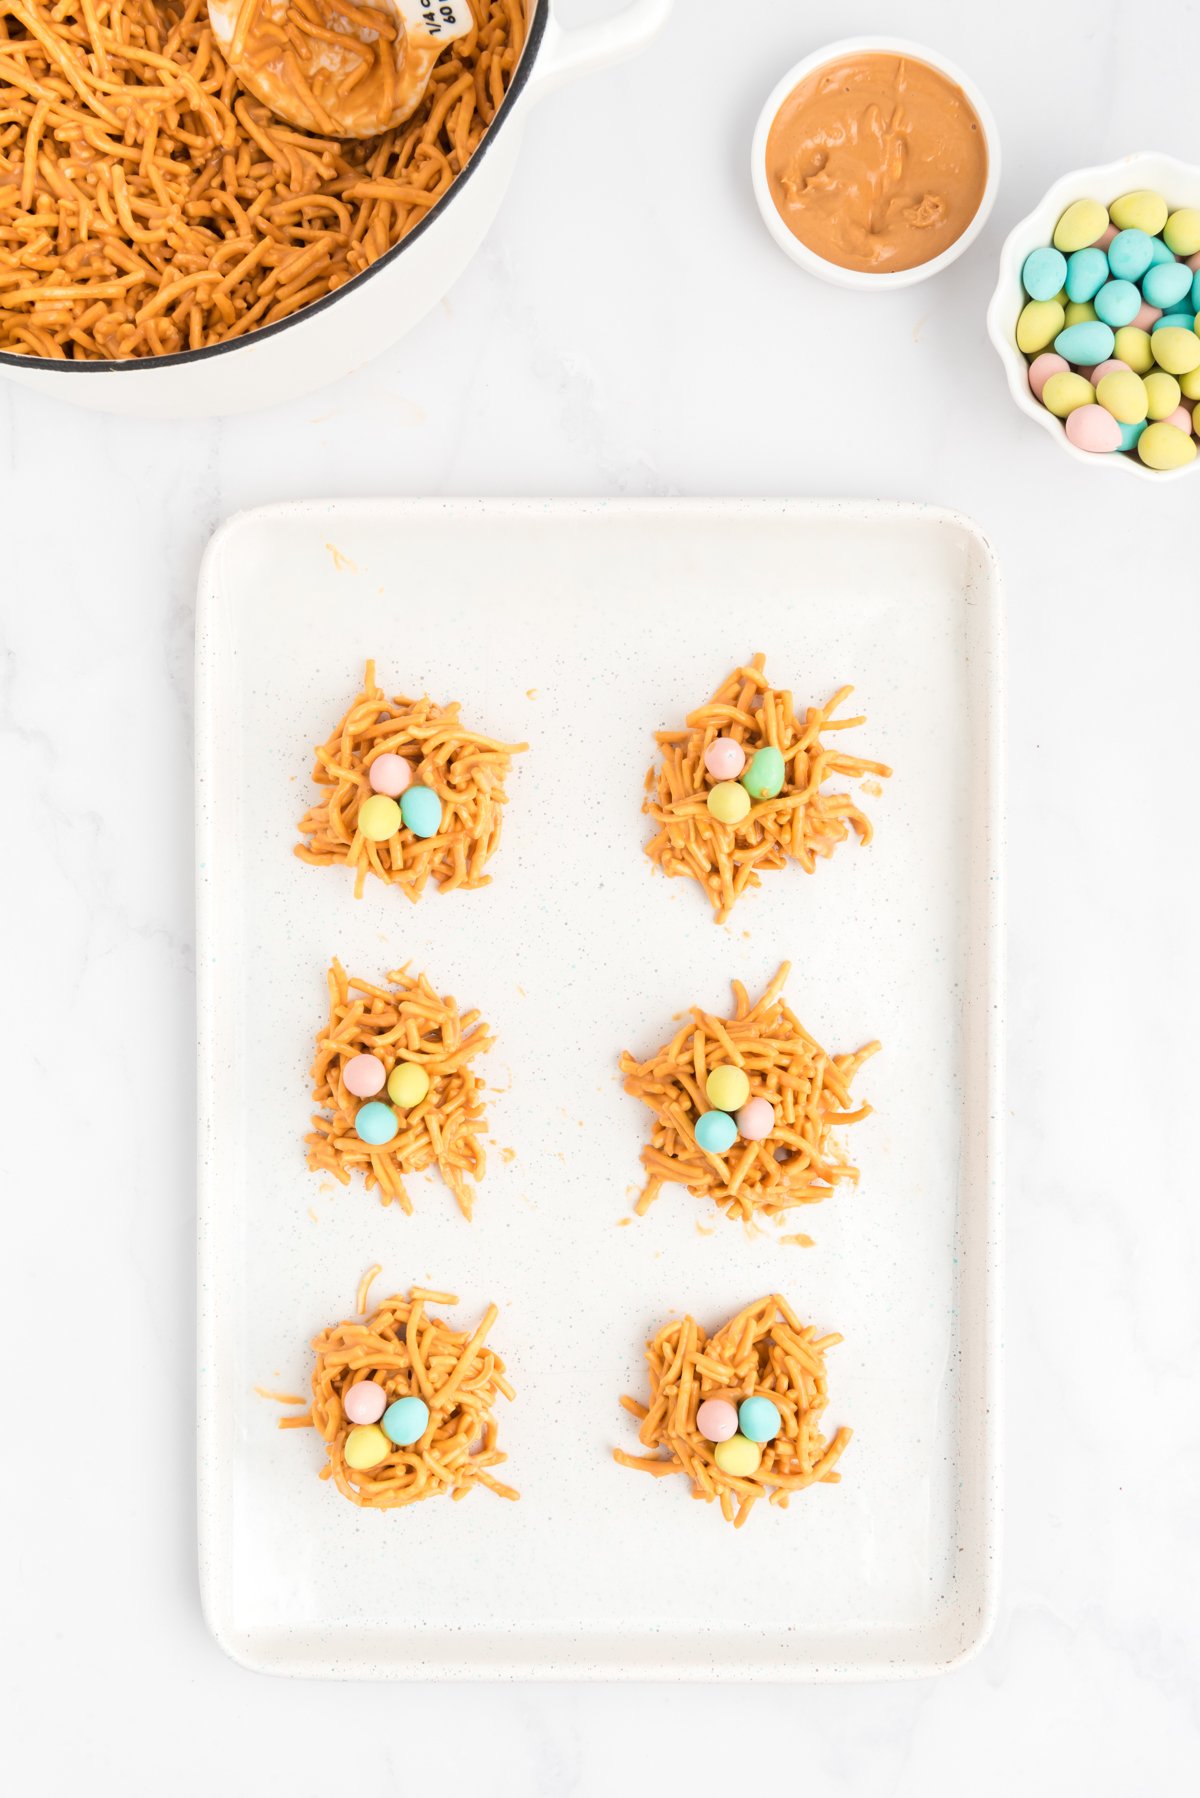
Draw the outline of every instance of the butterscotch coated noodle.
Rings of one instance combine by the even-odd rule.
[[[376,682],[374,661],[367,661],[363,689],[317,753],[313,777],[324,796],[300,821],[299,831],[308,841],[295,845],[295,855],[315,866],[347,865],[355,870],[355,895],[361,897],[368,873],[397,886],[415,903],[432,877],[440,890],[476,889],[491,882],[485,870],[500,841],[511,756],[528,748],[527,743],[507,744],[465,729],[457,702],[440,706],[428,698],[387,697]],[[442,804],[442,821],[434,837],[420,838],[406,827],[384,842],[369,841],[358,827],[359,806],[371,796],[370,765],[383,754],[398,754],[410,763],[413,782],[432,789]]]
[[[783,868],[791,858],[809,873],[854,831],[864,845],[872,839],[871,823],[847,793],[822,790],[829,779],[891,775],[888,766],[847,755],[823,742],[823,734],[853,728],[866,722],[863,716],[837,719],[832,715],[854,689],[843,686],[823,707],[811,707],[798,719],[790,691],[772,688],[765,675],[765,656],[757,654],[750,664],[737,667],[705,704],[688,715],[685,728],[654,733],[662,755],[648,775],[644,810],[658,827],[645,852],[669,877],[688,876],[703,886],[717,921],[723,923],[746,888],[759,886],[762,872]],[[748,765],[757,750],[770,745],[780,751],[785,765],[784,785],[776,797],[755,801],[743,821],[723,824],[708,811],[706,796],[715,782],[704,766],[704,752],[717,737],[729,737],[744,747]]]
[[[696,1197],[711,1199],[728,1219],[778,1219],[793,1207],[821,1202],[842,1182],[857,1183],[858,1171],[832,1139],[833,1130],[870,1116],[869,1104],[852,1105],[849,1087],[860,1066],[881,1047],[874,1040],[853,1054],[830,1055],[805,1029],[781,996],[791,968],[785,962],[754,1005],[741,981],[733,980],[734,1016],[721,1019],[695,1006],[675,1036],[643,1063],[626,1050],[619,1059],[626,1089],[655,1115],[651,1135],[640,1156],[648,1179],[634,1210],[643,1215],[666,1183],[681,1183]],[[718,1066],[741,1067],[748,1078],[751,1098],[763,1098],[774,1108],[775,1125],[764,1141],[746,1141],[739,1135],[725,1154],[708,1153],[695,1142],[697,1118],[712,1108],[705,1095],[707,1076]]]
[[[318,1037],[312,1072],[314,1102],[321,1108],[306,1139],[309,1169],[328,1172],[345,1185],[359,1172],[384,1205],[396,1202],[407,1215],[413,1212],[404,1177],[435,1165],[467,1219],[473,1214],[474,1186],[486,1170],[486,1153],[480,1136],[487,1127],[482,1083],[470,1065],[493,1041],[477,1010],[460,1013],[454,998],[439,996],[424,973],[415,976],[405,967],[387,974],[388,988],[350,977],[335,958],[328,974],[329,1019]],[[392,1141],[379,1147],[366,1144],[355,1132],[355,1118],[363,1101],[347,1091],[342,1073],[347,1061],[360,1053],[380,1058],[388,1075],[399,1062],[415,1063],[429,1076],[429,1091],[417,1105],[397,1111],[401,1128]],[[378,1098],[388,1103],[386,1087]]]
[[[845,1427],[826,1437],[821,1421],[828,1404],[825,1354],[843,1338],[835,1333],[819,1336],[814,1326],[804,1325],[783,1296],[773,1293],[749,1305],[710,1337],[690,1315],[662,1327],[646,1346],[650,1385],[648,1406],[626,1396],[620,1402],[639,1422],[639,1441],[651,1454],[637,1456],[615,1448],[613,1457],[622,1465],[658,1476],[681,1474],[691,1480],[693,1498],[719,1503],[724,1519],[740,1529],[760,1498],[785,1509],[792,1495],[817,1483],[836,1483],[842,1476],[834,1469],[853,1433]],[[723,1471],[715,1459],[717,1445],[705,1439],[697,1425],[697,1411],[707,1399],[722,1399],[735,1406],[756,1394],[770,1399],[780,1412],[780,1432],[763,1446],[757,1472],[743,1477]]]
[[[482,141],[507,91],[527,34],[523,0],[471,0],[476,28],[442,54],[420,106],[404,123],[373,138],[343,139],[287,126],[237,81],[215,44],[205,0],[5,0],[0,9],[0,349],[53,359],[144,359],[208,347],[275,323],[344,286],[413,230],[452,186]],[[291,28],[320,36],[320,13],[308,0],[291,0]]]
[[[387,1299],[366,1315],[367,1294],[378,1267],[366,1274],[357,1296],[357,1316],[324,1329],[313,1340],[312,1405],[302,1416],[279,1419],[279,1428],[316,1427],[325,1445],[327,1458],[319,1477],[332,1480],[345,1497],[363,1508],[394,1509],[447,1493],[457,1501],[480,1485],[509,1500],[519,1495],[492,1472],[508,1458],[497,1446],[498,1428],[492,1413],[498,1397],[514,1398],[503,1362],[486,1341],[499,1312],[491,1304],[474,1330],[457,1330],[428,1308],[459,1303],[456,1295],[417,1287]],[[344,1414],[343,1399],[347,1387],[366,1380],[383,1387],[387,1405],[408,1396],[423,1399],[430,1412],[425,1432],[411,1447],[393,1446],[380,1462],[363,1472],[347,1465],[344,1446],[353,1426]]]

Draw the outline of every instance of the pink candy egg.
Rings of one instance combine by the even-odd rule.
[[[707,771],[717,781],[737,780],[746,765],[745,751],[740,744],[727,737],[717,737],[704,752],[704,764]]]
[[[703,1437],[709,1442],[718,1443],[730,1440],[738,1431],[738,1414],[734,1405],[723,1399],[708,1399],[699,1406],[696,1419],[697,1427]]]
[[[1200,252],[1197,253],[1186,259],[1186,264],[1192,271],[1200,271]]]
[[[412,780],[412,767],[406,759],[394,753],[384,753],[372,762],[368,771],[369,782],[373,791],[397,799],[409,786]]]
[[[1099,404],[1087,404],[1071,412],[1066,421],[1066,433],[1069,440],[1077,447],[1090,453],[1110,453],[1119,449],[1121,442],[1121,429],[1116,419]]]
[[[1118,228],[1110,223],[1096,243],[1095,247],[1106,251],[1118,233]]]
[[[770,1136],[776,1121],[774,1108],[769,1101],[761,1097],[755,1097],[748,1100],[734,1115],[740,1135],[747,1141],[764,1141]]]
[[[369,1425],[377,1422],[387,1407],[387,1398],[383,1388],[371,1380],[360,1380],[348,1388],[343,1395],[343,1410],[347,1419],[354,1425]]]
[[[1193,428],[1193,419],[1192,414],[1188,407],[1181,404],[1164,422],[1181,430],[1187,435],[1191,435]]]
[[[1161,310],[1154,307],[1143,301],[1132,322],[1133,327],[1149,332],[1152,326],[1162,315]]]
[[[1030,388],[1037,400],[1041,402],[1045,384],[1053,374],[1069,372],[1070,366],[1063,357],[1051,352],[1044,352],[1035,358],[1029,367],[1028,376]]]
[[[387,1078],[386,1070],[382,1061],[376,1056],[369,1054],[360,1054],[351,1058],[342,1069],[344,1085],[353,1096],[364,1099],[370,1098],[381,1091]]]
[[[1117,371],[1128,371],[1128,365],[1119,359],[1113,358],[1095,366],[1092,370],[1086,372],[1087,379],[1095,386],[1108,374]]]

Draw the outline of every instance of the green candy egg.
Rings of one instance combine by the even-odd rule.
[[[783,788],[785,777],[785,764],[782,754],[777,748],[767,745],[756,752],[748,768],[741,777],[742,783],[753,799],[767,799],[775,797]]]

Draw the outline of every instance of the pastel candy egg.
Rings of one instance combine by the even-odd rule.
[[[376,1466],[387,1457],[390,1451],[390,1443],[377,1423],[353,1428],[349,1431],[344,1444],[343,1453],[347,1466],[356,1471],[365,1471]]]
[[[1162,196],[1151,190],[1135,190],[1114,200],[1109,208],[1110,219],[1118,230],[1134,228],[1153,237],[1161,232],[1168,217],[1168,206]]]
[[[1147,416],[1151,421],[1166,420],[1179,407],[1182,397],[1181,386],[1177,379],[1164,371],[1155,369],[1145,377],[1144,382],[1147,395]]]
[[[716,1444],[728,1441],[738,1432],[738,1412],[734,1405],[727,1400],[711,1398],[701,1402],[696,1415],[696,1425],[701,1437],[710,1442]]]
[[[1147,426],[1137,445],[1138,456],[1145,465],[1159,471],[1166,471],[1181,467],[1193,461],[1197,454],[1197,445],[1193,438],[1172,424],[1165,422],[1156,422]]]
[[[1150,334],[1131,325],[1120,328],[1115,334],[1114,353],[1128,367],[1140,375],[1148,372],[1154,364]]]
[[[1151,237],[1152,259],[1151,266],[1172,263],[1175,259],[1172,253],[1160,237]]]
[[[1128,365],[1119,359],[1111,358],[1089,371],[1085,371],[1086,377],[1094,385],[1106,375],[1114,371],[1127,369]]]
[[[414,1063],[400,1061],[393,1069],[387,1080],[388,1094],[393,1103],[403,1109],[411,1109],[424,1099],[430,1088],[430,1078],[424,1068]]]
[[[1200,253],[1187,258],[1187,264],[1194,272],[1200,272]]]
[[[372,1098],[381,1091],[387,1078],[386,1069],[382,1060],[373,1054],[363,1053],[351,1057],[342,1067],[342,1077],[346,1088],[353,1096],[364,1099]]]
[[[743,1400],[738,1408],[738,1426],[741,1434],[750,1442],[763,1443],[771,1441],[780,1431],[782,1420],[778,1406],[769,1398],[762,1395],[753,1395]]]
[[[1111,273],[1116,278],[1139,282],[1153,263],[1155,255],[1152,236],[1138,229],[1127,229],[1119,231],[1106,252]]]
[[[1059,418],[1065,418],[1074,410],[1081,406],[1093,403],[1097,396],[1091,382],[1080,373],[1069,372],[1054,375],[1046,382],[1041,401],[1049,411]]]
[[[371,841],[379,842],[386,841],[398,833],[401,827],[401,810],[394,799],[382,794],[373,794],[361,804],[358,814],[358,827],[364,837]]]
[[[440,798],[433,790],[423,785],[414,784],[408,787],[400,798],[400,810],[404,824],[415,837],[423,839],[436,835],[442,823],[442,806]]]
[[[711,1106],[724,1113],[735,1113],[748,1100],[750,1092],[749,1079],[742,1068],[730,1065],[713,1068],[707,1078],[705,1086],[706,1095]]]
[[[1143,300],[1140,305],[1137,313],[1131,323],[1138,329],[1148,332],[1161,315],[1160,310],[1149,305]]]
[[[1137,423],[1120,425],[1121,438],[1119,448],[1123,452],[1128,452],[1135,449],[1142,433],[1147,428],[1145,420]]]
[[[1185,400],[1192,401],[1200,401],[1200,368],[1183,374],[1178,377],[1182,394]]]
[[[1200,269],[1197,269],[1193,277],[1193,282],[1191,291],[1190,302],[1198,314],[1200,314]]]
[[[757,1472],[762,1458],[762,1450],[758,1443],[749,1441],[739,1433],[717,1444],[714,1449],[714,1460],[721,1471],[731,1476],[746,1478]]]
[[[1026,259],[1022,268],[1022,284],[1026,293],[1031,299],[1043,301],[1053,299],[1063,287],[1067,273],[1067,261],[1061,252],[1049,246],[1033,250]]]
[[[1105,376],[1098,384],[1095,397],[1098,403],[1120,423],[1131,424],[1141,422],[1147,417],[1148,399],[1144,383],[1140,377],[1131,371],[1116,371]]]
[[[1119,449],[1121,437],[1120,427],[1116,419],[1100,405],[1094,404],[1076,409],[1068,416],[1065,427],[1067,437],[1076,447],[1089,453],[1109,453]]]
[[[1172,425],[1179,430],[1183,431],[1185,435],[1190,434],[1193,428],[1193,419],[1191,411],[1181,404],[1164,422]]]
[[[761,1097],[753,1097],[737,1110],[735,1120],[739,1133],[745,1141],[762,1141],[767,1139],[774,1129],[776,1120],[774,1108],[769,1101]]]
[[[1189,373],[1200,366],[1200,338],[1194,331],[1178,327],[1169,327],[1155,331],[1150,340],[1154,361],[1167,372],[1177,376]]]
[[[1069,326],[1060,332],[1054,340],[1055,351],[1077,367],[1098,364],[1113,355],[1115,342],[1113,329],[1098,321],[1090,321]]]
[[[360,1107],[355,1118],[355,1130],[360,1140],[371,1146],[382,1146],[390,1142],[398,1132],[399,1124],[395,1113],[390,1106],[378,1101],[372,1101]]]
[[[1118,232],[1118,226],[1112,222],[1110,217],[1110,221],[1105,230],[1097,240],[1095,247],[1106,251]]]
[[[695,1127],[695,1139],[699,1147],[706,1153],[716,1155],[724,1154],[733,1144],[737,1137],[737,1129],[733,1118],[723,1110],[715,1109],[703,1114],[698,1118]]]
[[[1072,203],[1060,217],[1053,234],[1053,246],[1067,255],[1097,243],[1109,224],[1109,216],[1106,208],[1096,201],[1084,199]]]
[[[1093,304],[1089,302],[1068,302],[1064,310],[1066,327],[1094,321],[1098,315]]]
[[[1107,257],[1103,251],[1097,248],[1084,248],[1071,255],[1066,266],[1065,288],[1070,302],[1089,302],[1109,279],[1109,266]]]
[[[1035,398],[1041,401],[1046,383],[1053,374],[1069,372],[1069,364],[1061,357],[1051,352],[1042,352],[1029,366],[1029,384]]]
[[[717,781],[735,780],[741,775],[746,763],[745,751],[741,744],[728,737],[717,737],[704,752],[704,764],[708,773]]]
[[[1025,355],[1035,355],[1048,347],[1065,326],[1065,309],[1057,300],[1041,301],[1030,300],[1023,308],[1016,325],[1016,340],[1019,348]]]
[[[766,745],[757,751],[742,778],[742,784],[753,799],[767,799],[777,796],[784,784],[786,770],[783,756],[779,749],[771,745]]]
[[[1177,210],[1170,215],[1162,229],[1163,240],[1174,255],[1187,259],[1200,251],[1200,208],[1186,207]]]
[[[1171,262],[1150,268],[1142,279],[1142,292],[1145,299],[1151,305],[1167,311],[1190,296],[1193,280],[1191,272],[1179,262]]]
[[[424,1433],[429,1421],[430,1414],[428,1406],[420,1396],[410,1395],[394,1401],[383,1414],[380,1427],[390,1442],[398,1446],[407,1447],[418,1441]]]
[[[1096,316],[1115,330],[1121,326],[1133,323],[1141,310],[1143,303],[1142,297],[1136,285],[1130,282],[1115,280],[1106,283],[1096,295],[1093,302]]]
[[[751,808],[751,799],[746,787],[737,781],[729,780],[720,782],[708,790],[706,801],[707,808],[711,815],[719,821],[728,824],[736,824],[747,816]]]
[[[406,759],[394,753],[386,753],[377,757],[370,765],[368,772],[369,782],[374,792],[397,799],[406,789],[412,781],[412,767]]]
[[[347,1419],[353,1424],[364,1425],[377,1423],[386,1409],[387,1401],[384,1389],[372,1380],[360,1380],[351,1385],[342,1395],[342,1408]]]

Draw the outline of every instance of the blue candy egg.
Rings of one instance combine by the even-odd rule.
[[[424,785],[410,785],[401,795],[399,803],[403,823],[416,837],[424,839],[434,836],[440,828],[442,820],[442,806],[438,794]]]
[[[1073,302],[1086,302],[1091,300],[1109,278],[1109,267],[1108,260],[1103,250],[1093,246],[1075,252],[1067,259],[1065,284],[1068,299]]]
[[[380,1427],[393,1444],[404,1447],[410,1446],[419,1440],[428,1425],[430,1414],[427,1404],[420,1396],[410,1395],[394,1401],[385,1411],[380,1421]]]
[[[1200,269],[1198,269],[1194,276],[1191,294],[1191,303],[1196,312],[1200,315]]]
[[[1095,296],[1093,303],[1098,318],[1104,323],[1115,329],[1132,323],[1141,307],[1142,295],[1134,283],[1122,280],[1113,280],[1106,283]]]
[[[1181,312],[1166,312],[1150,326],[1151,336],[1158,330],[1166,328],[1174,328],[1193,329],[1195,321],[1189,309]]]
[[[1152,255],[1151,266],[1173,262],[1175,258],[1173,253],[1161,237],[1151,237]]]
[[[754,1395],[743,1400],[738,1408],[739,1432],[749,1441],[763,1443],[773,1440],[780,1430],[782,1421],[779,1409],[771,1399],[760,1395]]]
[[[1143,420],[1136,423],[1120,423],[1119,428],[1121,436],[1119,447],[1121,451],[1130,451],[1135,448],[1140,437],[1147,427],[1147,421]]]
[[[1168,311],[1190,294],[1193,283],[1192,271],[1184,263],[1172,262],[1152,266],[1146,273],[1142,282],[1142,294],[1149,305]]]
[[[1061,252],[1051,246],[1033,250],[1026,259],[1022,269],[1022,284],[1028,296],[1032,299],[1042,301],[1054,299],[1063,288],[1067,271],[1067,261]]]
[[[1054,342],[1055,351],[1077,367],[1092,367],[1113,357],[1115,342],[1113,329],[1100,320],[1083,322],[1067,327],[1059,333]]]
[[[705,1153],[721,1155],[731,1148],[738,1135],[737,1127],[732,1116],[724,1111],[712,1110],[701,1115],[696,1122],[695,1137],[697,1144]]]
[[[1136,228],[1131,228],[1118,233],[1109,245],[1107,253],[1109,267],[1114,278],[1138,282],[1155,261],[1154,240],[1147,233]]]
[[[378,1101],[372,1101],[360,1107],[355,1117],[355,1130],[360,1140],[372,1146],[382,1146],[392,1141],[399,1129],[399,1120],[391,1107]]]

